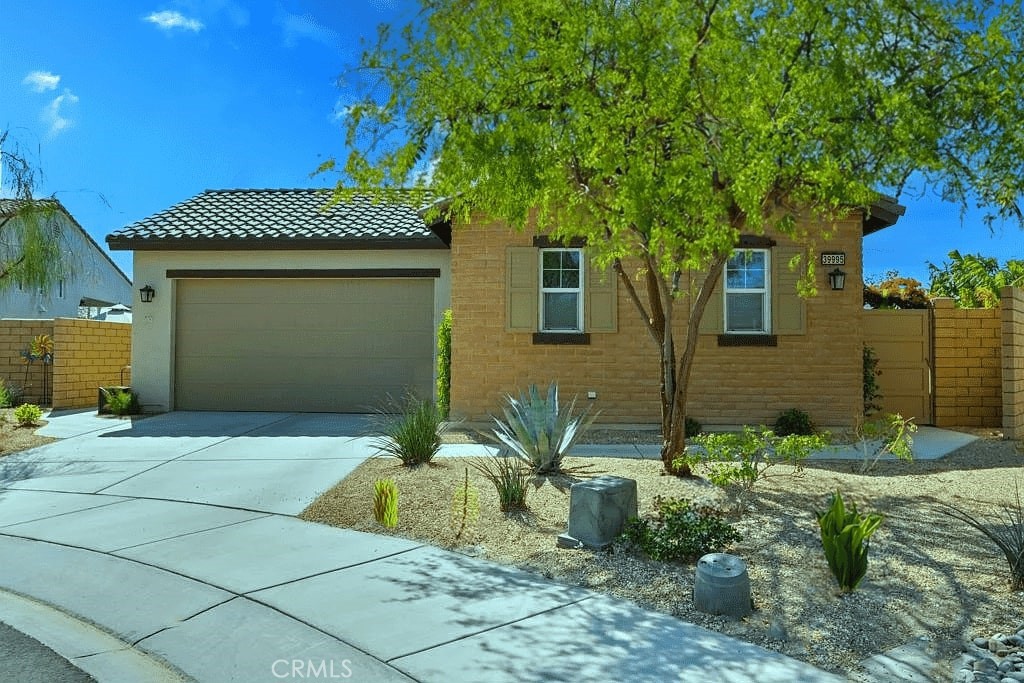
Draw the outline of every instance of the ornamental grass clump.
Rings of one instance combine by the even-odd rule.
[[[433,402],[420,399],[410,394],[401,403],[389,398],[385,408],[378,410],[377,426],[378,436],[371,444],[383,454],[398,458],[407,467],[416,467],[431,462],[441,447],[441,436],[445,428],[445,423]]]
[[[866,573],[868,561],[869,539],[882,523],[884,517],[878,513],[860,514],[855,504],[851,504],[849,510],[845,507],[840,491],[836,490],[829,509],[817,514],[822,544],[829,567],[843,592],[851,592],[857,588]]]
[[[384,527],[390,529],[396,527],[398,523],[398,487],[392,479],[381,479],[374,482],[373,512],[375,520]]]
[[[579,415],[574,415],[576,401],[575,397],[565,408],[559,405],[557,383],[550,383],[546,398],[541,397],[536,385],[530,385],[527,393],[520,393],[518,398],[508,395],[503,410],[505,421],[495,418],[496,427],[493,432],[496,439],[518,457],[530,464],[534,472],[542,475],[560,473],[562,460],[578,440],[593,423],[598,414],[585,411]]]
[[[470,465],[494,485],[499,499],[499,505],[502,512],[508,513],[526,508],[526,498],[533,475],[533,470],[525,464],[518,458],[498,455],[471,461]]]

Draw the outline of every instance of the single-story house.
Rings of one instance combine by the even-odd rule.
[[[0,318],[32,319],[75,318],[80,316],[80,308],[102,307],[130,301],[132,294],[132,282],[57,199],[34,199],[38,214],[51,232],[59,241],[67,273],[48,289],[39,290],[14,284],[0,294]],[[26,200],[0,199],[0,245],[0,263],[20,256],[20,245],[17,240],[8,238],[14,231],[4,228],[13,222],[22,220],[20,212]]]
[[[147,409],[363,411],[408,388],[428,397],[433,391],[436,326],[445,307],[453,310],[451,415],[477,422],[496,412],[506,393],[557,379],[564,397],[574,395],[600,409],[603,423],[656,423],[660,421],[658,353],[635,308],[615,278],[592,267],[585,247],[565,246],[478,214],[467,224],[425,224],[420,208],[400,201],[375,203],[360,197],[325,210],[327,194],[313,190],[234,190],[205,193],[108,236],[111,249],[134,249],[136,282],[155,291],[151,303],[138,303],[133,340],[133,382]],[[743,255],[732,260],[704,315],[687,413],[708,425],[771,422],[786,408],[802,408],[820,425],[850,425],[862,413],[862,236],[896,223],[904,207],[881,200],[867,216],[855,211],[835,226],[835,236],[820,249],[816,297],[800,299],[788,262],[802,247],[780,236],[744,236]],[[842,289],[832,289],[827,275],[839,267],[846,277]]]

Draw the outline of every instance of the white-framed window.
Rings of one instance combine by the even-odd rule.
[[[726,264],[725,281],[725,332],[735,334],[767,334],[771,332],[770,307],[770,251],[766,249],[741,249],[735,251]]]
[[[571,248],[541,249],[540,270],[540,328],[542,332],[583,332],[583,255],[581,249]]]

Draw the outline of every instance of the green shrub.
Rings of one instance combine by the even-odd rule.
[[[573,416],[576,398],[563,410],[559,405],[557,382],[549,386],[546,399],[541,398],[535,384],[530,386],[527,394],[520,393],[518,398],[506,396],[507,404],[503,409],[506,421],[495,418],[496,427],[493,432],[497,440],[512,450],[514,454],[530,464],[537,474],[559,473],[563,458],[598,416],[585,411],[577,416]]]
[[[878,369],[879,359],[874,349],[867,345],[863,345],[863,408],[865,416],[869,416],[882,409],[878,399],[882,397],[877,379],[880,373]]]
[[[475,523],[479,516],[479,496],[475,487],[469,483],[469,469],[465,468],[464,482],[457,487],[452,496],[451,523],[456,540],[460,539],[465,532]]]
[[[654,502],[654,518],[633,518],[627,522],[623,537],[637,546],[650,558],[660,561],[689,561],[697,559],[707,553],[720,551],[730,544],[742,539],[741,534],[725,520],[722,512],[712,507],[699,505],[689,500],[680,498],[664,498],[657,496]]]
[[[0,379],[0,408],[8,408],[13,405],[12,400],[11,393],[5,380]]]
[[[394,481],[390,479],[381,479],[374,482],[374,491],[373,510],[376,521],[386,528],[395,528],[398,523],[398,489]]]
[[[118,387],[101,388],[107,408],[115,415],[126,415],[138,413],[139,408],[137,396],[132,390],[125,390]]]
[[[946,503],[940,503],[938,510],[943,513],[967,524],[982,533],[996,545],[1006,558],[1009,567],[1010,591],[1024,590],[1024,510],[1018,485],[1015,480],[1015,503],[1004,505],[1000,513],[980,518],[975,517],[963,510]]]
[[[872,470],[883,455],[891,454],[901,460],[911,461],[913,457],[913,435],[918,429],[912,418],[906,419],[898,414],[888,414],[876,420],[865,422],[858,426],[856,433],[862,458],[859,474],[867,474]]]
[[[450,412],[451,358],[452,311],[449,309],[444,311],[437,333],[437,348],[438,352],[437,365],[437,409],[442,419],[448,419]]]
[[[851,592],[856,589],[866,573],[868,561],[869,541],[870,537],[879,527],[884,519],[882,515],[875,513],[861,515],[853,503],[848,511],[844,505],[840,491],[837,490],[827,511],[817,513],[822,545],[830,570],[844,592]]]
[[[684,422],[685,426],[685,433],[687,437],[692,437],[700,434],[703,430],[703,426],[701,422],[691,417],[686,417]]]
[[[24,403],[14,409],[14,416],[18,424],[24,427],[33,426],[41,419],[43,412],[40,407],[34,404]]]
[[[409,394],[402,403],[389,399],[388,406],[378,411],[377,437],[371,444],[383,454],[401,459],[404,466],[415,467],[428,463],[436,456],[441,444],[441,435],[444,430],[444,422],[434,404]]]
[[[532,469],[526,466],[520,458],[503,456],[494,456],[487,458],[477,459],[470,462],[471,466],[479,472],[489,481],[493,484],[497,492],[501,511],[507,513],[514,510],[526,508],[526,498],[533,475]]]
[[[816,430],[815,426],[807,412],[797,408],[791,408],[780,414],[777,419],[773,430],[776,435],[781,437],[793,435],[808,436],[815,434]]]

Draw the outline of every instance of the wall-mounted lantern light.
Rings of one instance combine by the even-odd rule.
[[[141,301],[144,303],[149,303],[153,301],[155,295],[155,291],[153,287],[147,284],[139,290],[140,292]]]
[[[845,272],[838,268],[836,268],[828,274],[829,283],[832,290],[843,290],[845,286],[845,280],[846,276]]]

